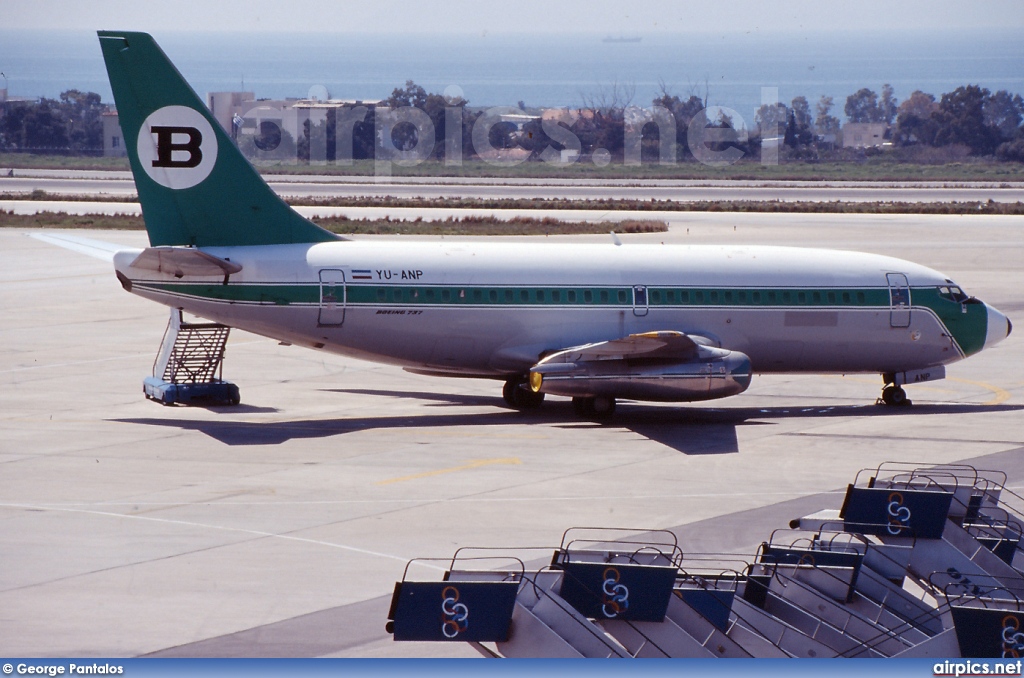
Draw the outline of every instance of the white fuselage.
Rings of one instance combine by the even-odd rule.
[[[231,277],[174,277],[129,267],[138,251],[118,253],[114,264],[140,295],[209,319],[284,341],[431,372],[499,377],[524,373],[548,352],[643,332],[673,330],[699,336],[749,356],[755,372],[890,373],[950,363],[985,346],[986,311],[938,297],[936,290],[951,283],[940,272],[896,258],[852,252],[775,247],[579,244],[425,241],[349,241],[313,244],[210,248],[203,251],[243,266]],[[949,328],[947,319],[967,320],[969,310],[973,334]]]

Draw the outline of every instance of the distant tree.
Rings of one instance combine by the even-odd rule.
[[[460,97],[453,99],[437,93],[429,93],[421,86],[409,79],[403,88],[395,88],[390,96],[383,103],[392,110],[405,106],[411,106],[423,110],[431,120],[435,131],[435,138],[431,157],[444,158],[447,120],[446,107],[461,108],[463,129],[455,135],[462,142],[463,148],[472,147],[469,143],[471,126],[477,116],[466,115],[465,107],[469,102]],[[411,124],[401,124],[394,127],[393,140],[397,148],[409,148],[415,145],[415,130]],[[503,147],[499,142],[495,147]]]
[[[996,150],[996,157],[1004,161],[1014,161],[1024,163],[1024,136],[1008,142],[1005,142],[999,145]]]
[[[833,98],[829,96],[822,96],[816,106],[816,115],[814,126],[816,132],[819,136],[832,135],[838,135],[840,128],[840,123],[839,119],[829,114],[833,106]]]
[[[919,90],[915,90],[910,96],[900,104],[897,110],[897,115],[914,115],[920,118],[926,118],[938,110],[938,105],[933,95],[923,92]]]
[[[755,112],[755,125],[758,129],[762,139],[770,138],[774,138],[783,133],[788,122],[789,116],[789,109],[783,104],[769,105],[771,104],[764,104]]]
[[[793,125],[793,138],[796,146],[802,146],[810,145],[814,140],[813,122],[811,117],[809,104],[806,98],[802,96],[798,96],[791,101],[790,118]],[[789,132],[787,124],[787,136]]]
[[[427,92],[423,87],[418,85],[412,80],[407,80],[406,84],[404,88],[395,88],[392,93],[383,103],[392,109],[404,106],[411,106],[423,108],[426,102],[427,96]]]
[[[0,117],[0,148],[7,150],[16,150],[24,147],[24,119],[33,108],[27,104],[19,103],[17,104],[8,104],[4,115]]]
[[[943,94],[939,106],[939,111],[932,116],[938,124],[934,144],[939,146],[957,143],[966,144],[975,155],[987,155],[993,153],[999,141],[999,129],[985,124],[984,108],[991,94],[988,89],[973,85],[959,87],[951,93]]]
[[[679,159],[683,158],[689,151],[686,137],[689,124],[705,107],[705,101],[692,90],[689,97],[684,99],[669,92],[666,85],[662,82],[660,95],[651,101],[653,105],[663,107],[670,111],[676,122],[676,141]]]
[[[23,147],[32,151],[65,152],[69,151],[69,142],[66,123],[61,117],[58,102],[44,98],[27,112],[23,119]]]
[[[991,95],[983,105],[983,111],[984,121],[986,125],[997,130],[1001,139],[1006,140],[1011,139],[1018,134],[1024,114],[1024,101],[1019,94],[1011,95],[1007,90],[999,90]]]
[[[883,85],[878,106],[879,111],[880,121],[885,123],[891,125],[896,117],[897,113],[897,101],[894,95],[894,89],[889,83]]]
[[[93,92],[83,92],[73,89],[61,93],[58,106],[66,127],[70,150],[77,153],[90,151],[95,152],[101,151],[103,146],[103,134],[102,115],[107,109],[102,103],[100,95]]]
[[[811,115],[809,101],[803,96],[798,96],[791,101],[791,110],[795,118],[795,122],[798,129],[805,129],[813,132],[813,121]]]
[[[794,112],[790,109],[783,141],[784,145],[793,148],[797,147],[798,143],[797,138],[797,127],[796,118]]]
[[[934,145],[939,125],[933,116],[940,109],[933,95],[916,90],[898,106],[893,140],[896,145],[904,146],[919,143],[930,145]]]
[[[102,114],[106,109],[97,93],[66,90],[56,100],[43,98],[37,102],[8,105],[5,113],[0,120],[0,148],[14,150],[21,149],[25,150],[34,149],[65,153],[102,152]]]
[[[868,88],[863,88],[848,97],[845,107],[845,112],[849,122],[860,123],[882,122],[882,114],[878,104],[877,94]]]

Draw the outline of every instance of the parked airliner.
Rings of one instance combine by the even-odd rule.
[[[515,408],[536,407],[547,393],[571,397],[581,415],[610,416],[618,398],[673,402],[708,400],[743,393],[755,373],[874,373],[882,375],[884,403],[906,403],[904,384],[943,378],[946,366],[1005,340],[1013,328],[1005,315],[966,293],[944,274],[904,260],[855,252],[775,247],[697,246],[481,242],[350,241],[333,235],[298,215],[269,189],[151,37],[145,33],[103,31],[99,36],[151,244],[150,248],[120,251],[113,257],[117,277],[127,291],[213,321],[296,345],[402,366],[415,374],[503,379],[505,400]]]

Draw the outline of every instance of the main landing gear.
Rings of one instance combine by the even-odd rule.
[[[543,402],[546,394],[532,391],[526,378],[512,378],[505,382],[502,394],[506,403],[514,409],[522,411],[539,408]],[[616,407],[616,400],[611,397],[600,396],[596,397],[574,397],[572,401],[574,410],[579,417],[602,421],[610,419],[614,414]]]
[[[572,400],[574,409],[577,415],[586,418],[601,420],[608,420],[613,416],[616,408],[616,399],[604,396],[598,396],[596,397],[574,397]]]
[[[519,410],[524,410],[535,409],[541,406],[544,400],[545,394],[537,392],[531,391],[528,381],[524,378],[514,378],[506,381],[504,385],[502,394],[505,401],[510,407]]]

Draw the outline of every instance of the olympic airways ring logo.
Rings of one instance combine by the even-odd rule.
[[[1020,632],[1020,621],[1016,616],[1008,615],[1002,619],[1003,626],[1001,635],[1003,652],[1001,658],[1020,658],[1022,650],[1024,652],[1024,632]]]
[[[889,518],[889,523],[886,530],[893,535],[899,535],[908,524],[911,517],[911,512],[909,508],[903,505],[903,496],[898,492],[894,492],[889,495],[889,503],[887,507],[887,511]]]
[[[602,587],[602,613],[608,618],[614,618],[628,609],[629,605],[628,598],[629,592],[627,587],[619,583],[620,574],[617,568],[609,567],[603,573],[604,579]]]
[[[453,639],[468,629],[468,609],[466,605],[458,602],[460,595],[458,589],[454,586],[448,586],[443,589],[441,608],[444,618],[442,625],[442,633],[446,638]]]

